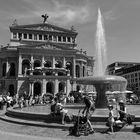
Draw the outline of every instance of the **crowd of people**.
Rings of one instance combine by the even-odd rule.
[[[8,91],[7,95],[0,96],[0,107],[1,109],[3,105],[6,105],[6,109],[7,108],[16,104],[18,104],[20,108],[26,107],[27,106],[31,106],[37,104],[44,104],[49,103],[50,105],[51,114],[56,115],[60,115],[61,117],[61,123],[64,124],[65,124],[65,117],[68,116],[68,110],[64,108],[64,106],[66,102],[70,103],[74,103],[75,101],[75,99],[73,95],[69,95],[67,98],[65,94],[56,94],[55,97],[51,96],[50,95],[49,100],[45,94],[42,96],[37,95],[33,97],[28,95],[27,92],[25,92],[20,96],[19,96],[17,100],[16,97],[11,97],[9,92]],[[108,124],[111,133],[115,132],[114,131],[114,128],[120,125],[123,127],[126,123],[127,123],[131,124],[133,120],[131,119],[132,115],[128,115],[126,109],[125,102],[124,104],[123,100],[120,100],[119,103],[119,107],[117,106],[114,110],[114,106],[111,104],[108,105],[108,109],[109,111],[107,124]],[[86,95],[82,95],[81,98],[82,99],[85,106],[83,109],[82,113],[85,117],[91,133],[94,133],[94,130],[91,124],[90,119],[95,110],[95,106],[93,97],[91,96]],[[117,116],[118,117],[114,116],[114,111],[116,108]],[[134,116],[133,117],[134,119]]]

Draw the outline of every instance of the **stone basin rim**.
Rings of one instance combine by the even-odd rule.
[[[76,82],[80,84],[87,84],[91,85],[101,83],[107,84],[111,83],[114,84],[127,83],[127,81],[124,77],[112,75],[106,75],[102,76],[90,76],[79,78],[77,78]]]

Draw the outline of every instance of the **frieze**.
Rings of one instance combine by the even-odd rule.
[[[41,83],[42,83],[42,79],[34,79],[34,83],[38,82]]]
[[[71,62],[72,63],[73,62],[73,58],[71,57],[67,57],[65,58],[66,62]]]
[[[63,57],[55,57],[55,60],[58,61],[63,61]]]
[[[28,55],[22,55],[22,59],[29,59],[30,61],[30,57],[32,56]]]
[[[45,56],[44,59],[44,61],[52,61],[53,57],[49,56]]]
[[[54,29],[54,28],[47,26],[40,26],[36,27],[26,28],[27,29],[40,31],[40,30],[44,31],[48,31],[59,32],[65,32],[63,31]]]
[[[33,59],[42,60],[42,56],[35,55],[34,54]]]

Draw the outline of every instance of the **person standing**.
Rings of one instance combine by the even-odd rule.
[[[85,114],[85,116],[87,120],[87,122],[90,128],[90,133],[94,133],[94,130],[89,119],[90,119],[91,115],[94,112],[95,109],[95,105],[94,103],[89,96],[85,96],[83,98],[85,104],[85,106],[82,112],[83,115]],[[92,112],[92,113],[91,113]]]
[[[108,123],[110,128],[111,133],[115,132],[114,131],[114,128],[113,128],[115,120],[114,118],[113,109],[113,105],[108,105],[109,113]]]

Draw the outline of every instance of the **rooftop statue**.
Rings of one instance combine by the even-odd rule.
[[[46,22],[49,16],[46,14],[40,16],[44,19],[43,22],[44,24]]]
[[[17,26],[18,25],[17,20],[18,19],[15,19],[12,24],[12,26]]]

